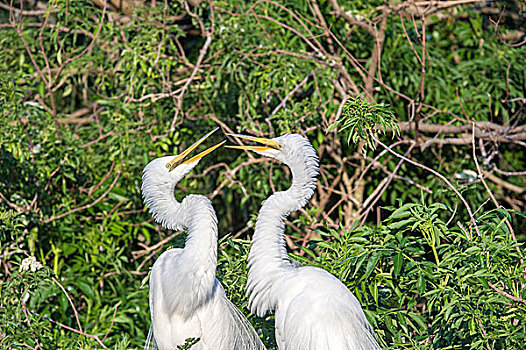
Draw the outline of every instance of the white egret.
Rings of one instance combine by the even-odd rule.
[[[302,208],[313,195],[319,168],[317,154],[307,138],[297,134],[289,134],[272,139],[259,138],[244,135],[228,134],[233,136],[258,142],[265,146],[227,146],[231,148],[251,150],[259,154],[276,159],[289,167],[292,173],[292,184],[288,190],[272,194],[263,204],[258,215],[249,256],[249,269],[247,291],[252,312],[262,317],[269,311],[275,311],[275,331],[276,341],[280,350],[324,350],[379,349],[374,332],[366,318],[358,300],[340,280],[323,269],[291,263],[286,250],[284,234],[284,221],[289,214]]]
[[[159,257],[152,267],[150,278],[150,294],[149,301],[152,325],[147,341],[146,348],[175,349],[189,338],[200,338],[191,350],[247,350],[264,349],[264,345],[246,318],[226,297],[224,289],[216,277],[218,232],[216,215],[209,199],[201,195],[188,195],[179,204],[174,195],[174,190],[178,182],[199,163],[200,159],[223,144],[223,142],[187,160],[188,155],[216,130],[216,128],[179,155],[156,158],[144,168],[142,190],[144,201],[156,221],[170,230],[188,230],[185,247],[168,250]]]

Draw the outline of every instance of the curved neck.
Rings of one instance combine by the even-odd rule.
[[[174,175],[168,174],[161,176],[157,176],[153,173],[145,172],[142,186],[144,201],[148,206],[150,212],[156,221],[166,228],[172,230],[188,230],[184,251],[185,258],[192,262],[188,267],[198,274],[203,274],[203,278],[210,279],[210,284],[214,281],[217,262],[217,220],[215,212],[209,199],[201,195],[187,195],[180,204],[176,199],[174,193],[175,187],[182,176],[178,177]]]
[[[264,202],[258,216],[249,256],[249,262],[248,291],[252,308],[258,315],[263,315],[266,311],[275,307],[277,296],[269,291],[274,282],[283,274],[294,268],[289,259],[286,248],[284,233],[285,220],[291,212],[301,209],[313,195],[316,183],[318,164],[314,149],[309,145],[309,149],[299,156],[286,161],[292,173],[292,183],[290,188],[283,192],[274,193]]]
[[[189,195],[182,200],[181,207],[181,215],[183,215],[183,229],[187,229],[188,233],[185,243],[183,254],[187,256],[189,260],[193,260],[196,270],[200,268],[206,270],[209,278],[215,279],[217,260],[217,241],[218,235],[216,214],[209,199],[201,195]]]
[[[290,166],[292,173],[292,182],[291,186],[288,190],[281,192],[277,192],[270,196],[263,204],[259,213],[255,228],[249,260],[252,266],[257,263],[259,257],[263,257],[263,261],[267,267],[279,268],[291,265],[286,248],[284,234],[285,220],[291,212],[296,211],[302,208],[312,196],[316,181],[316,178],[309,175],[304,166],[297,164],[291,164]]]

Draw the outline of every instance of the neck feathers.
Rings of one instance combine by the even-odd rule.
[[[188,172],[191,168],[184,168],[179,172],[168,172],[164,166],[168,160],[161,158],[151,162],[144,170],[142,190],[145,203],[156,221],[164,227],[171,230],[187,230],[188,232],[184,249],[179,257],[164,265],[167,271],[175,271],[180,278],[174,285],[168,288],[175,294],[187,297],[187,302],[180,305],[201,305],[213,292],[217,262],[217,220],[215,212],[209,199],[201,195],[188,195],[179,204],[174,195],[174,191],[177,184]],[[190,296],[187,294],[192,290],[197,292]],[[175,293],[182,286],[186,286],[185,290],[181,290]],[[189,287],[188,283],[195,284],[193,288]]]
[[[184,222],[188,233],[183,254],[188,255],[189,259],[194,260],[194,264],[198,267],[204,267],[210,274],[210,278],[215,279],[215,274],[217,262],[217,241],[218,235],[216,214],[209,199],[201,195],[188,195],[182,202],[183,211],[185,214]]]
[[[261,316],[275,307],[277,296],[270,291],[274,283],[282,276],[295,268],[291,263],[287,253],[284,235],[284,221],[292,211],[296,211],[304,207],[314,192],[319,165],[317,154],[306,138],[298,147],[290,150],[282,160],[291,170],[293,179],[291,187],[287,191],[274,193],[263,204],[257,220],[249,257],[249,271],[247,291],[250,295],[250,304],[253,312]]]

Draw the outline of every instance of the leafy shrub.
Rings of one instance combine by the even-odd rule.
[[[454,348],[473,349],[487,348],[496,349],[521,349],[526,329],[526,292],[524,288],[526,281],[523,245],[514,241],[504,221],[511,218],[506,210],[494,210],[478,217],[482,235],[470,237],[469,233],[458,227],[448,228],[439,218],[450,213],[442,204],[409,203],[397,208],[381,226],[365,226],[348,230],[329,229],[319,232],[325,240],[312,244],[311,248],[318,247],[319,255],[313,255],[315,265],[327,270],[343,281],[359,299],[384,348],[395,349],[401,348],[414,349]],[[297,256],[302,262],[309,263],[309,259]]]

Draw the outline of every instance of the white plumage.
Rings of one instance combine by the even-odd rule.
[[[192,169],[198,164],[199,159],[192,162],[180,164],[171,171],[166,166],[173,157],[162,157],[152,161],[144,168],[142,190],[145,202],[156,221],[170,230],[189,230],[184,249],[171,249],[163,253],[154,264],[150,277],[150,306],[152,325],[145,348],[175,349],[189,338],[201,338],[191,350],[249,350],[264,349],[264,345],[248,321],[226,297],[223,287],[215,277],[217,261],[217,219],[211,203],[206,197],[199,195],[188,195],[180,203],[175,199],[174,190],[177,183]]]
[[[319,165],[317,156],[314,149],[305,137],[295,134],[289,134],[269,140],[238,135],[236,136],[250,139],[269,145],[265,147],[235,146],[233,147],[252,150],[259,154],[279,160],[291,169],[293,178],[291,187],[286,191],[274,193],[263,204],[257,220],[249,256],[249,270],[247,292],[252,312],[261,317],[270,311],[275,311],[275,322],[276,340],[280,350],[338,350],[379,349],[374,333],[356,297],[347,289],[343,283],[326,271],[315,267],[304,267],[291,263],[286,250],[284,235],[284,221],[289,214],[302,208],[313,195],[315,188]]]

